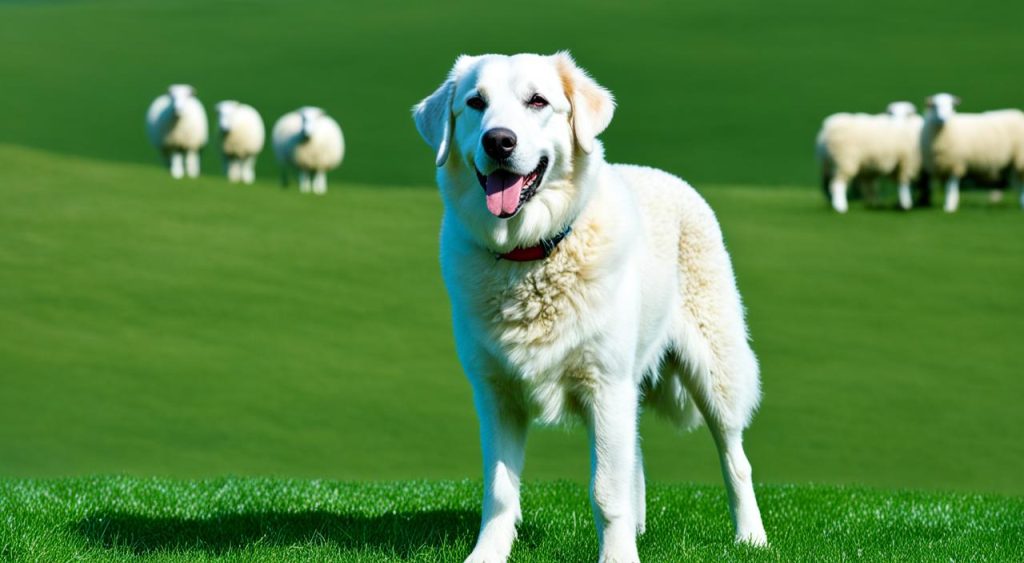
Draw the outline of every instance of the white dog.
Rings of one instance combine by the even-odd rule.
[[[712,210],[690,185],[667,173],[645,167],[607,164],[597,137],[610,123],[614,108],[613,96],[580,69],[566,52],[550,56],[534,55],[459,57],[444,84],[414,108],[415,126],[436,152],[437,178],[445,208],[441,230],[441,264],[452,307],[457,352],[473,389],[480,424],[484,469],[482,523],[476,546],[467,561],[506,561],[521,517],[519,491],[527,427],[532,418],[551,423],[576,414],[587,424],[592,450],[592,498],[602,561],[637,562],[636,536],[645,526],[645,489],[637,426],[641,399],[680,426],[691,427],[706,419],[718,448],[738,541],[764,546],[767,542],[752,484],[751,467],[742,448],[742,435],[760,399],[758,364],[748,342],[742,305],[720,229]]]

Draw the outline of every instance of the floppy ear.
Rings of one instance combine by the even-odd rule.
[[[425,141],[437,151],[435,163],[440,168],[447,160],[453,125],[451,110],[455,87],[455,81],[449,77],[437,90],[414,107],[413,114],[417,130]]]
[[[454,125],[454,119],[452,113],[452,107],[457,81],[479,57],[460,55],[457,59],[446,80],[435,92],[423,100],[413,108],[413,115],[418,132],[428,144],[436,149],[437,153],[435,162],[438,167],[443,166],[447,160],[450,148]]]
[[[561,79],[565,93],[571,104],[571,121],[577,144],[587,154],[593,151],[595,138],[605,130],[610,123],[615,109],[615,104],[612,94],[606,89],[595,82],[583,69],[579,68],[566,50],[554,54],[555,63]]]

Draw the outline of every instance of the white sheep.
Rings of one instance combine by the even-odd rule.
[[[874,196],[874,182],[880,176],[891,177],[897,180],[900,206],[904,209],[912,208],[911,183],[921,170],[918,140],[923,121],[911,102],[890,103],[885,114],[843,113],[834,114],[825,119],[816,140],[816,154],[821,165],[825,187],[834,209],[840,213],[848,211],[847,191],[850,183],[856,178],[862,181],[869,196]]]
[[[319,108],[307,106],[284,115],[276,122],[272,131],[272,140],[276,157],[282,166],[282,182],[287,184],[288,171],[291,167],[297,170],[300,192],[307,193],[311,190],[317,194],[325,194],[327,190],[326,172],[340,166],[344,153],[344,139],[338,123]]]
[[[925,170],[945,184],[944,210],[950,214],[958,209],[960,180],[968,173],[986,181],[996,180],[1009,168],[1011,186],[1021,188],[1024,177],[1024,112],[1015,109],[992,111],[981,113],[957,113],[954,108],[961,100],[947,92],[928,97],[924,125],[920,137],[920,144]],[[1024,192],[1020,203],[1024,207]]]
[[[229,181],[250,184],[254,183],[256,158],[263,148],[265,140],[265,127],[260,115],[252,106],[232,100],[228,100],[217,103],[218,123],[222,141],[222,152]]]
[[[148,108],[146,119],[148,136],[154,147],[161,151],[173,177],[177,179],[187,175],[192,178],[198,177],[200,170],[199,150],[205,146],[208,140],[208,123],[206,114],[202,104],[196,97],[194,88],[184,84],[174,84],[169,87],[168,91],[155,99]]]

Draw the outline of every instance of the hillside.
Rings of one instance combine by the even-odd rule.
[[[921,105],[926,95],[950,90],[964,98],[963,111],[1024,106],[1024,75],[1020,71],[1020,23],[1024,18],[1024,3],[995,0],[865,1],[850,3],[804,0],[701,2],[646,0],[635,2],[526,0],[500,13],[463,0],[423,3],[394,0],[360,4],[322,0],[208,2],[203,0],[140,2],[133,0],[0,2],[0,75],[7,87],[0,89],[0,142],[105,159],[149,163],[156,161],[143,136],[143,114],[149,102],[172,82],[192,82],[209,109],[221,98],[241,99],[261,110],[268,123],[301,104],[322,105],[337,117],[346,133],[349,152],[343,176],[359,184],[422,185],[431,183],[430,153],[415,133],[408,109],[439,85],[458,54],[573,51],[581,65],[615,93],[620,108],[604,139],[616,160],[654,165],[706,184],[817,185],[812,146],[815,133],[825,115],[838,111],[882,111],[889,102],[904,98]],[[274,173],[269,152],[260,165],[262,175]]]
[[[155,166],[119,164],[4,146],[0,148],[0,270],[4,274],[0,302],[0,475],[23,477],[118,474],[196,477],[230,474],[378,480],[475,477],[479,470],[476,424],[469,393],[452,350],[447,304],[437,267],[438,198],[432,189],[335,184],[326,198],[303,197],[265,182],[242,188],[215,178],[175,182]],[[746,439],[758,481],[842,483],[1023,493],[1024,446],[1008,428],[1024,427],[1024,381],[1019,376],[1019,312],[1024,310],[1024,220],[1010,202],[989,208],[980,194],[971,194],[956,217],[936,212],[827,214],[816,192],[805,189],[699,186],[717,210],[735,261],[763,369],[765,401]],[[642,430],[650,480],[719,483],[717,463],[706,430],[681,436],[656,419],[645,418]],[[582,431],[534,431],[529,448],[526,479],[586,479],[589,465]]]

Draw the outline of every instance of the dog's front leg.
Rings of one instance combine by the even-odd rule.
[[[636,544],[637,522],[636,507],[634,503],[636,459],[638,441],[637,430],[638,394],[633,380],[625,379],[621,381],[602,382],[593,394],[588,421],[592,458],[592,472],[591,493],[595,519],[600,543],[600,563],[630,563],[639,562]]]
[[[499,563],[507,560],[516,536],[516,525],[521,519],[520,496],[520,477],[523,465],[526,434],[528,420],[520,398],[509,396],[509,388],[496,388],[489,382],[479,382],[474,385],[474,399],[479,419],[484,473],[484,484],[481,527],[476,546],[465,562],[482,563]]]

